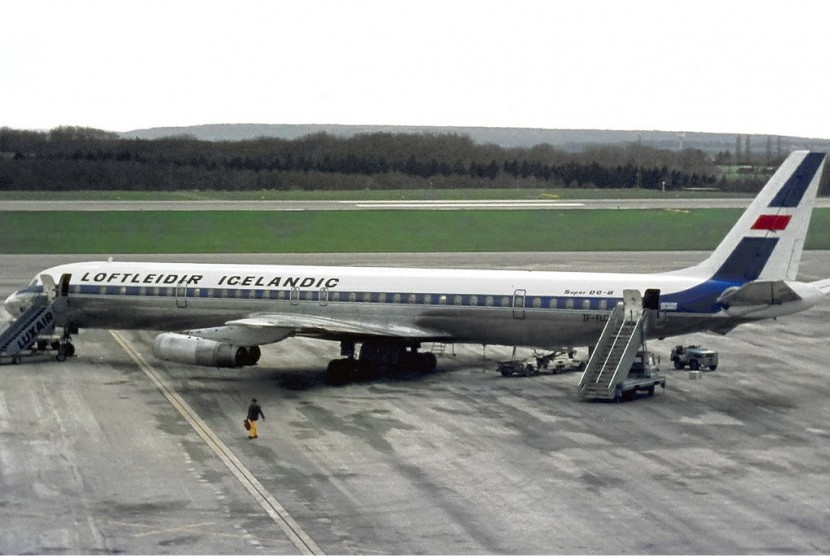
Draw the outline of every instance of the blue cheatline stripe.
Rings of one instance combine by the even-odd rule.
[[[823,163],[825,155],[824,153],[818,153],[812,152],[807,155],[773,199],[768,206],[777,208],[786,207],[797,207],[800,203],[809,185],[816,173]]]
[[[328,303],[360,303],[414,305],[440,307],[466,306],[471,307],[513,309],[514,296],[510,294],[476,294],[345,291],[328,291],[323,298],[319,290],[301,290],[297,300],[301,302],[320,302],[322,298]],[[70,289],[70,295],[156,298],[161,297],[186,299],[190,301],[200,299],[221,299],[246,301],[257,300],[290,301],[292,290],[275,290],[224,288],[188,288],[187,295],[173,286],[153,286],[141,287],[102,285],[98,286],[84,285],[72,285]],[[544,309],[611,311],[621,299],[613,296],[594,297],[590,296],[559,296],[525,295],[523,309]]]
[[[751,281],[758,278],[768,261],[779,239],[775,237],[758,238],[744,237],[739,243],[713,277],[714,280],[733,281]]]

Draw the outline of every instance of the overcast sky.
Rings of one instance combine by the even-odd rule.
[[[507,1],[243,1],[84,1],[0,0],[0,45],[2,80],[0,87],[0,127],[42,130],[68,124],[122,131],[142,128],[220,123],[319,123],[601,129],[649,129],[830,137],[830,1],[629,0]]]

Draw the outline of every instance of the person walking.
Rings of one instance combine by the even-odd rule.
[[[248,439],[253,439],[258,437],[257,425],[255,424],[261,415],[263,421],[265,421],[265,417],[260,406],[255,398],[253,398],[248,408],[247,421],[249,424]]]

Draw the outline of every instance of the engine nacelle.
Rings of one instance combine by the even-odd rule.
[[[239,367],[250,363],[248,350],[243,347],[198,337],[174,333],[163,333],[156,337],[153,346],[153,355],[159,359],[181,363],[204,366],[217,367]]]

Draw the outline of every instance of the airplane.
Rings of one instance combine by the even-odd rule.
[[[789,155],[710,256],[690,268],[658,273],[615,273],[274,265],[188,264],[141,262],[80,262],[44,269],[30,284],[6,298],[5,308],[17,318],[36,305],[56,304],[53,322],[63,328],[58,357],[75,354],[71,335],[84,328],[160,330],[152,348],[158,359],[214,367],[237,367],[257,364],[263,346],[297,335],[339,342],[341,358],[329,362],[328,373],[340,377],[366,368],[391,367],[429,371],[437,366],[434,354],[418,351],[424,342],[469,343],[554,349],[594,345],[612,309],[622,300],[624,290],[651,291],[657,317],[647,335],[660,338],[700,331],[713,331],[725,334],[740,324],[792,314],[808,309],[830,292],[830,279],[801,283],[796,276],[826,154],[799,150]]]

